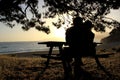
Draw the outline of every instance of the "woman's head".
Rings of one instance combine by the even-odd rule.
[[[83,19],[81,17],[77,17],[73,19],[73,25],[79,26],[79,25],[83,24]]]
[[[93,28],[93,26],[94,26],[90,20],[86,20],[88,21],[85,21],[84,26],[89,29]]]

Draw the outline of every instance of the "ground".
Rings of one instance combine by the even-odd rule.
[[[44,66],[44,62],[47,60],[38,56],[32,56],[32,53],[29,54],[29,55],[25,53],[20,54],[22,55],[18,54],[0,55],[0,80],[35,80],[36,76],[37,78],[38,73],[40,76],[39,80],[63,80],[64,75],[63,74],[63,67],[61,63],[61,61],[53,60],[50,61],[51,64],[50,65],[43,74],[40,74],[39,74],[45,65]],[[112,54],[108,56],[110,57],[104,57],[99,58],[99,59],[101,63],[105,68],[111,75],[111,77],[108,76],[99,68],[97,66],[94,59],[89,57],[84,57],[83,60],[84,65],[82,67],[84,72],[81,80],[91,80],[90,78],[92,78],[92,80],[116,80],[120,80],[120,52],[116,52],[113,48],[112,52],[111,50],[99,50],[98,53]]]

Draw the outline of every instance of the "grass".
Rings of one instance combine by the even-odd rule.
[[[45,59],[39,58],[24,58],[20,57],[22,58],[8,56],[2,55],[0,57],[0,80],[34,80],[40,70],[42,70],[42,69],[44,66]],[[51,77],[52,80],[52,76],[55,77],[54,75],[57,74],[56,77],[56,78],[60,76],[60,74],[62,74],[62,72],[60,73],[58,70],[58,68],[60,68],[59,70],[62,69],[62,65],[60,64],[59,64],[60,66],[56,68],[51,67],[50,71],[49,69],[44,73],[47,75],[43,75],[42,79],[44,80],[46,77]],[[52,61],[53,63],[55,62],[53,61]]]
[[[35,79],[38,74],[43,68],[45,66],[44,63],[46,60],[46,59],[39,57],[16,57],[16,55],[0,55],[0,80],[35,80]],[[93,58],[83,58],[84,67],[83,65],[82,68],[90,74],[91,74],[94,79],[95,80],[120,80],[120,52],[117,53],[112,54],[114,55],[110,55],[110,57],[106,58],[101,58],[99,59],[102,64],[106,69],[107,70],[108,70],[112,75],[110,79],[101,69],[97,68],[97,66]],[[50,67],[45,71],[45,73],[38,79],[41,80],[63,80],[63,69],[62,65],[60,61],[52,60],[51,61]],[[90,80],[88,79],[83,79],[86,80]],[[85,77],[87,76],[86,74]]]

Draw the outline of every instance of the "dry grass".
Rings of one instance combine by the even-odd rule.
[[[36,76],[37,76],[38,72],[42,70],[44,66],[44,63],[46,59],[45,59],[38,57],[16,57],[16,55],[8,56],[10,55],[0,55],[0,80],[35,80]],[[116,53],[107,58],[100,58],[100,61],[106,69],[107,70],[113,75],[111,77],[114,79],[109,78],[103,71],[98,68],[97,67],[97,66],[93,58],[83,58],[84,66],[81,67],[86,70],[89,74],[91,74],[94,79],[95,80],[120,80],[120,53]],[[58,61],[52,60],[50,66],[40,78],[39,80],[63,80],[63,71],[62,64],[59,64],[62,62]],[[88,80],[90,79],[86,79],[84,80]]]
[[[46,59],[40,58],[34,58],[34,57],[32,58],[28,57],[30,58],[25,57],[27,58],[23,57],[25,58],[19,57],[21,58],[8,56],[2,55],[0,55],[0,80],[34,80],[37,75],[39,71],[41,71],[44,66],[44,63]],[[55,78],[61,77],[62,72],[63,74],[62,65],[60,64],[57,65],[52,67],[49,68],[51,68],[50,70],[48,69],[45,73],[45,75],[43,75],[40,80],[41,80],[41,79],[46,80],[44,79],[50,77],[51,79],[57,77]],[[57,64],[57,62],[60,63],[59,61],[55,62],[57,61],[52,61],[53,65]],[[60,69],[60,73],[59,71]],[[55,75],[56,73],[56,77]]]

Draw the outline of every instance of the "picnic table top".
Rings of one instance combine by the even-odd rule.
[[[46,44],[48,47],[53,46],[61,46],[66,45],[68,44],[64,41],[44,41],[42,42],[38,42],[38,44]],[[103,44],[99,42],[98,42],[94,42],[94,44]]]

